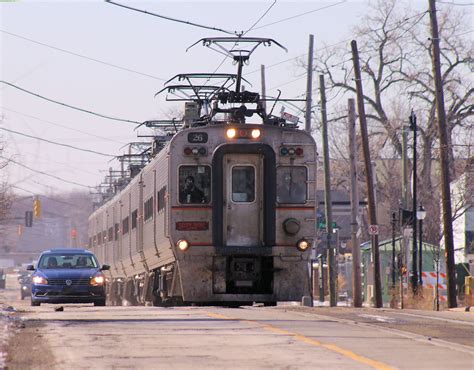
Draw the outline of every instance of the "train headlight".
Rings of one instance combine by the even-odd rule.
[[[252,138],[256,139],[260,137],[261,136],[261,132],[260,129],[253,129],[251,132],[251,134]]]
[[[227,138],[232,139],[236,137],[237,131],[235,128],[229,128],[228,130],[227,128],[226,134]]]
[[[297,242],[296,247],[301,251],[305,251],[310,247],[310,243],[306,240],[305,239],[301,239]]]
[[[182,251],[186,251],[189,247],[189,242],[186,240],[184,239],[180,239],[176,244],[177,248]]]

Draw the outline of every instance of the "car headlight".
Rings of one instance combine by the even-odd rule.
[[[98,275],[91,278],[90,283],[93,286],[100,286],[104,285],[105,281],[105,277],[102,275]]]
[[[41,276],[34,276],[33,279],[33,283],[35,284],[39,284],[44,285],[48,284],[48,283],[47,279]]]

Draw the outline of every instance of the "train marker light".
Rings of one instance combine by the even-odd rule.
[[[283,156],[288,155],[288,149],[285,147],[284,147],[280,149],[280,154]]]
[[[192,153],[192,149],[190,147],[186,147],[185,149],[184,147],[184,154],[187,155],[191,155]]]
[[[237,134],[237,130],[234,128],[229,128],[228,130],[227,128],[226,134],[227,138],[231,139],[235,138],[236,134]]]
[[[299,147],[295,149],[295,153],[298,157],[299,156],[303,155],[304,151],[302,150],[304,149]]]
[[[251,132],[251,134],[252,138],[256,139],[260,137],[261,136],[261,132],[260,129],[253,129]]]
[[[290,148],[288,151],[288,154],[291,156],[295,155],[295,149],[294,148]]]
[[[194,155],[198,155],[199,151],[199,149],[197,148],[193,148],[192,151],[193,156]]]
[[[200,155],[206,155],[207,153],[207,151],[205,147],[200,147],[199,150],[198,149]]]
[[[306,240],[305,239],[301,239],[297,242],[296,247],[301,251],[305,251],[310,247],[310,243]]]
[[[176,247],[182,251],[186,251],[189,247],[189,242],[187,240],[181,239],[183,240],[179,240],[176,245],[178,246]]]
[[[300,228],[300,223],[297,219],[293,218],[287,218],[283,223],[283,227],[285,232],[290,235],[295,235],[299,232]]]

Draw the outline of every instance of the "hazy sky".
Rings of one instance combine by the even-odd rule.
[[[0,48],[2,60],[1,79],[29,91],[60,102],[108,116],[140,122],[151,119],[167,119],[170,112],[183,108],[182,104],[165,102],[163,98],[154,98],[154,94],[163,87],[163,82],[179,73],[213,72],[224,59],[221,55],[199,45],[186,52],[187,47],[204,37],[227,36],[222,33],[173,22],[98,1],[28,1],[1,3]],[[48,102],[4,84],[0,84],[0,127],[17,133],[0,130],[0,138],[6,143],[3,155],[24,166],[64,179],[68,182],[37,173],[12,162],[7,168],[8,181],[19,188],[40,194],[93,187],[100,183],[109,167],[118,168],[118,162],[109,157],[59,146],[23,136],[19,133],[110,155],[122,154],[126,143],[137,140],[134,124],[102,118]],[[260,87],[260,64],[267,65],[267,94],[276,96],[278,87],[286,98],[304,94],[306,83],[302,70],[295,67],[298,55],[306,60],[309,33],[315,36],[315,48],[351,39],[351,27],[358,23],[367,11],[367,1],[284,1],[278,0],[247,36],[272,38],[284,45],[288,53],[276,47],[257,49],[243,75],[254,85],[246,89],[258,91]],[[269,9],[273,1],[221,1],[116,1],[144,10],[191,22],[232,31],[246,31]],[[227,60],[218,72],[236,73],[236,68]],[[409,2],[419,11],[428,8],[428,0]],[[147,134],[147,130],[139,130],[140,134]]]

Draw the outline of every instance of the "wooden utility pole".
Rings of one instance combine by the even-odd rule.
[[[402,209],[408,209],[408,165],[407,150],[408,146],[407,141],[407,133],[405,127],[402,130]]]
[[[308,63],[307,64],[307,78],[306,101],[305,124],[305,130],[310,133],[311,127],[312,102],[312,85],[313,63],[313,49],[314,37],[311,33],[309,37]]]
[[[320,88],[321,104],[322,132],[323,155],[324,159],[324,174],[325,196],[325,210],[326,222],[327,244],[327,250],[329,273],[329,282],[330,304],[331,308],[337,306],[336,277],[337,279],[336,270],[336,263],[335,256],[336,248],[331,246],[331,238],[333,233],[332,222],[332,206],[331,199],[330,176],[329,150],[328,143],[328,129],[327,124],[326,101],[325,88],[324,75],[319,75]]]
[[[378,240],[378,235],[375,231],[378,227],[376,213],[372,167],[370,157],[368,138],[368,134],[365,111],[363,94],[359,58],[356,40],[352,40],[351,45],[353,60],[356,86],[358,111],[360,125],[364,159],[366,173],[366,177],[368,200],[369,232],[372,228],[372,250],[374,270],[374,283],[375,305],[378,308],[383,307],[380,270],[380,260]]]
[[[443,217],[443,231],[446,254],[447,287],[448,293],[448,304],[449,308],[457,308],[455,273],[452,216],[449,170],[450,165],[448,151],[448,139],[446,119],[446,114],[444,104],[443,84],[441,75],[439,37],[435,0],[429,0],[430,19],[432,38],[432,65],[435,83],[436,97],[436,103],[439,139],[440,143],[441,181],[442,213]]]
[[[262,106],[265,113],[265,115],[267,111],[266,108],[266,89],[265,70],[265,65],[261,65],[261,96]]]
[[[361,263],[360,248],[357,236],[358,226],[357,216],[358,216],[359,201],[357,175],[357,159],[356,130],[356,124],[355,103],[354,99],[348,99],[348,110],[349,120],[348,124],[349,132],[350,173],[351,177],[351,230],[352,256],[352,270],[353,292],[353,303],[354,307],[362,307],[361,281]]]

